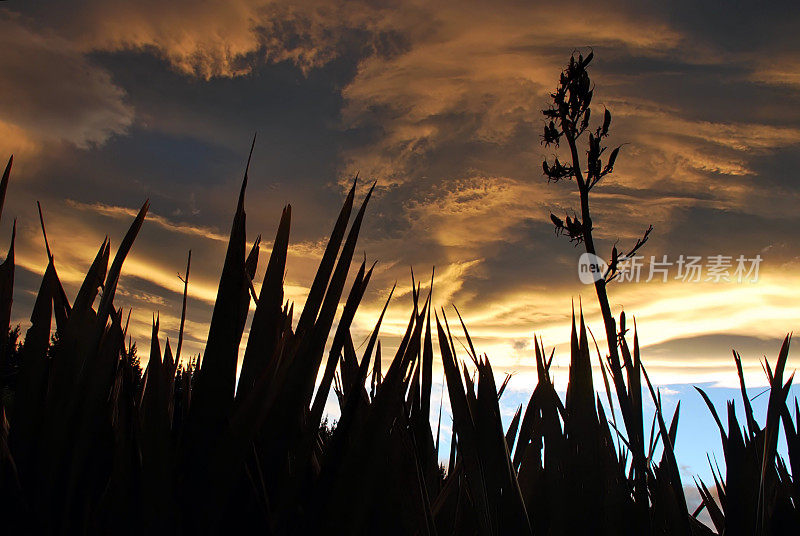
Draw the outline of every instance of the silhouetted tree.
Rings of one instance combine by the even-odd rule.
[[[21,343],[19,342],[20,326],[19,325],[9,329],[8,335],[4,344],[0,345],[0,407],[10,408],[13,403],[13,396],[16,385],[17,376],[19,371],[21,355]]]

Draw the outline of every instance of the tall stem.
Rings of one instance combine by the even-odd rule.
[[[589,206],[589,190],[588,185],[584,180],[580,164],[580,160],[575,139],[570,131],[565,127],[564,133],[569,145],[573,163],[573,167],[580,194],[581,212],[584,244],[586,251],[592,255],[596,255],[592,234],[592,223]],[[613,369],[619,368],[619,375],[621,371],[617,346],[617,340],[616,323],[611,311],[606,290],[606,281],[600,277],[595,283],[595,288],[605,327],[610,359]],[[562,118],[562,124],[565,124],[566,118]],[[617,371],[612,369],[612,373],[616,375]],[[570,124],[567,119],[566,124]]]
[[[606,288],[606,280],[601,277],[594,284],[604,323],[609,351],[609,360],[617,397],[620,402],[620,408],[631,443],[636,484],[634,491],[639,514],[638,524],[640,532],[646,535],[651,533],[649,522],[647,489],[645,477],[646,471],[646,460],[644,456],[642,431],[636,429],[629,397],[623,377],[617,345],[616,321],[611,311]],[[589,187],[583,176],[575,137],[573,131],[567,127],[572,124],[566,117],[562,115],[562,130],[568,142],[571,154],[574,174],[580,194],[581,211],[583,238],[586,252],[596,255],[592,234],[592,223],[589,205]]]

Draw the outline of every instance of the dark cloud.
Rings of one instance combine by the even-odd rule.
[[[38,33],[24,26],[12,12],[0,11],[0,46],[4,51],[0,63],[0,67],[4,74],[0,83],[0,132],[3,137],[2,150],[34,155],[44,143],[66,143],[82,148],[105,142],[111,135],[125,132],[133,120],[133,109],[126,100],[124,90],[113,83],[108,73],[85,56],[69,42],[49,33]]]
[[[647,346],[645,350],[648,359],[669,359],[675,356],[682,356],[674,360],[679,363],[681,359],[726,362],[732,362],[732,350],[738,351],[744,358],[745,364],[749,367],[758,368],[760,359],[765,355],[772,359],[781,347],[782,338],[762,338],[728,334],[709,334],[699,336],[677,338],[663,343]]]

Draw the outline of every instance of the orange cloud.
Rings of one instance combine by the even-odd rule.
[[[401,201],[388,208],[401,224],[390,236],[364,237],[369,256],[381,259],[364,307],[355,321],[354,339],[368,334],[393,281],[408,281],[408,259],[438,265],[434,298],[437,305],[461,304],[476,343],[506,370],[520,370],[519,382],[530,372],[530,341],[534,331],[561,352],[569,334],[570,298],[582,295],[590,326],[601,326],[590,288],[573,287],[568,276],[549,282],[531,266],[514,266],[518,280],[507,284],[487,268],[497,245],[531,243],[531,227],[547,225],[548,213],[573,209],[574,195],[565,185],[546,185],[540,173],[541,158],[555,151],[539,147],[541,110],[567,55],[576,45],[591,44],[606,53],[596,61],[597,110],[605,103],[614,113],[614,141],[627,142],[608,189],[595,190],[599,240],[635,239],[641,222],[656,222],[659,234],[670,230],[677,210],[695,206],[760,214],[772,211],[786,216],[796,209],[793,195],[757,203],[756,158],[800,143],[800,129],[749,119],[707,120],[649,98],[629,95],[624,83],[635,83],[643,73],[605,74],[602,59],[670,60],[700,65],[731,61],[707,44],[692,42],[671,24],[645,14],[617,10],[578,17],[580,4],[491,6],[485,2],[354,2],[235,0],[126,2],[90,0],[76,7],[71,17],[51,18],[41,25],[7,14],[0,22],[0,41],[6,52],[0,60],[0,139],[0,150],[34,153],[48,143],[92,147],[128,130],[136,118],[121,89],[88,55],[99,52],[141,51],[157,56],[195,85],[216,77],[247,77],[264,65],[289,61],[307,75],[356,48],[353,76],[342,87],[341,129],[375,128],[367,142],[345,148],[339,156],[339,176],[349,177],[355,172],[381,180],[373,207],[397,194]],[[613,301],[637,313],[643,338],[651,345],[706,333],[741,333],[760,338],[791,329],[797,322],[796,276],[773,271],[756,287],[668,286],[615,287]],[[200,349],[208,327],[201,318],[215,298],[221,249],[228,236],[223,229],[174,221],[157,213],[150,214],[143,235],[125,265],[119,303],[136,308],[131,331],[146,341],[152,309],[161,309],[164,330],[175,334],[177,300],[169,300],[183,289],[175,273],[183,268],[184,240],[208,259],[194,268],[190,295],[204,308],[189,323],[192,352]],[[72,202],[63,210],[47,214],[61,277],[74,290],[103,236],[89,221],[102,217],[122,226],[136,211],[111,204]],[[311,241],[291,245],[286,295],[300,307],[325,241]],[[716,361],[706,354],[653,362],[653,378],[716,378]],[[383,325],[386,356],[408,321],[408,284],[402,285]],[[22,229],[17,254],[21,266],[39,274],[45,265],[36,225]],[[790,86],[797,85],[790,66],[754,64],[751,80]],[[541,265],[555,265],[553,271],[572,269],[571,252],[552,242],[542,246]],[[481,294],[468,284],[488,280],[492,296]]]

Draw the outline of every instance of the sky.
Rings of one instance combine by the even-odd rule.
[[[149,336],[153,313],[159,313],[162,336],[177,339],[182,284],[178,277],[193,250],[185,352],[198,354],[203,348],[237,195],[253,133],[258,132],[246,201],[248,240],[263,235],[259,284],[283,205],[292,203],[293,221],[285,291],[299,310],[348,187],[359,174],[359,199],[376,180],[358,251],[378,264],[353,329],[357,346],[370,330],[395,280],[399,285],[381,332],[385,346],[391,349],[410,314],[411,269],[425,283],[435,265],[434,304],[454,316],[453,303],[460,309],[478,350],[487,353],[498,373],[514,373],[509,392],[530,393],[534,383],[533,335],[556,350],[555,381],[565,385],[571,310],[581,306],[602,349],[603,331],[593,288],[579,282],[577,260],[582,249],[555,235],[549,213],[570,214],[579,206],[573,183],[547,184],[540,162],[561,153],[540,143],[544,109],[571,52],[593,50],[594,116],[605,107],[612,113],[610,144],[623,145],[613,173],[591,193],[595,239],[605,257],[615,243],[627,250],[651,223],[652,235],[643,250],[646,277],[650,257],[671,262],[667,281],[617,281],[608,286],[612,309],[636,319],[646,365],[653,381],[682,396],[698,398],[689,385],[699,382],[724,394],[737,382],[730,349],[741,352],[749,386],[766,384],[759,360],[776,357],[783,336],[800,327],[800,243],[797,239],[800,153],[800,12],[792,2],[573,2],[369,1],[123,0],[8,0],[0,10],[0,159],[14,153],[14,167],[0,227],[0,248],[7,249],[14,217],[18,226],[13,319],[25,328],[46,259],[35,203],[40,200],[59,274],[71,299],[105,235],[111,236],[113,251],[140,205],[150,198],[151,212],[123,269],[116,305],[132,308],[131,333],[143,343]],[[678,258],[719,256],[736,258],[761,258],[757,280],[688,282],[676,277]],[[692,398],[691,428],[707,422]]]

